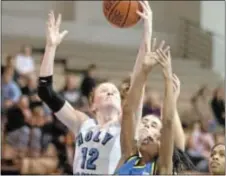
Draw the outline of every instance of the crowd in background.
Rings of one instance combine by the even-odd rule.
[[[25,174],[32,174],[36,173],[43,174],[57,173],[72,174],[73,157],[74,157],[75,138],[71,132],[54,116],[50,110],[39,98],[37,94],[38,78],[38,74],[35,70],[35,63],[32,57],[32,48],[27,45],[23,47],[20,53],[15,56],[8,56],[5,58],[5,64],[1,66],[1,76],[2,80],[1,89],[1,95],[2,147],[2,166],[17,166],[20,173]],[[182,121],[186,137],[186,150],[191,159],[199,170],[203,172],[208,172],[208,159],[211,149],[215,143],[224,142],[225,116],[225,111],[224,88],[217,85],[215,90],[211,90],[206,86],[200,85],[200,89],[191,98],[191,109],[179,115],[187,120]],[[83,74],[81,85],[77,74],[65,74],[65,85],[58,93],[72,104],[76,108],[81,110],[92,116],[89,107],[89,96],[93,89],[97,84],[97,80],[95,77],[96,66],[91,64]],[[143,116],[150,114],[161,115],[161,99],[158,92],[151,90],[147,90],[143,108]]]

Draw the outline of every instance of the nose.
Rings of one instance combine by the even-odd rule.
[[[112,92],[108,92],[107,95],[109,96],[114,94]]]
[[[218,156],[216,155],[214,155],[213,158],[214,161],[218,160]]]
[[[146,127],[144,128],[149,128],[149,125],[147,124],[143,125]]]

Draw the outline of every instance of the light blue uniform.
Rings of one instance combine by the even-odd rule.
[[[132,156],[114,173],[117,175],[154,175],[156,169],[155,166],[156,162],[150,162],[142,166],[139,166],[137,165],[140,159],[140,157],[138,156]]]

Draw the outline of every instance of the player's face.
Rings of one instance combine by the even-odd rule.
[[[158,142],[160,137],[160,133],[162,126],[161,120],[157,117],[153,115],[148,115],[144,117],[143,117],[139,125],[138,130],[138,140],[142,143],[146,144],[150,140],[154,142]]]
[[[95,110],[97,110],[103,108],[112,108],[118,110],[120,114],[121,112],[121,100],[119,91],[115,85],[111,83],[101,83],[96,89],[94,95],[94,100],[93,105]]]
[[[138,128],[138,137],[139,149],[142,154],[143,155],[147,155],[151,158],[157,156],[159,148],[160,140],[160,133],[162,126],[161,120],[157,117],[152,115],[148,115],[148,116],[143,117]]]
[[[218,145],[212,150],[211,155],[209,159],[209,169],[212,174],[224,175],[225,173],[225,145],[221,144]]]

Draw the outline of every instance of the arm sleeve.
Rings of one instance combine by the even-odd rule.
[[[46,77],[39,77],[38,92],[39,97],[48,105],[51,110],[55,113],[61,110],[61,109],[64,105],[65,104],[65,100],[53,90],[53,88],[52,84],[53,80],[52,76],[48,76]]]
[[[75,134],[77,133],[80,128],[81,124],[87,119],[87,116],[84,115],[84,113],[74,110],[74,108],[66,101],[59,95],[53,90],[52,83],[52,76],[49,76],[45,77],[40,77],[39,79],[38,94],[41,99],[45,102],[54,113],[59,120],[65,125]]]

